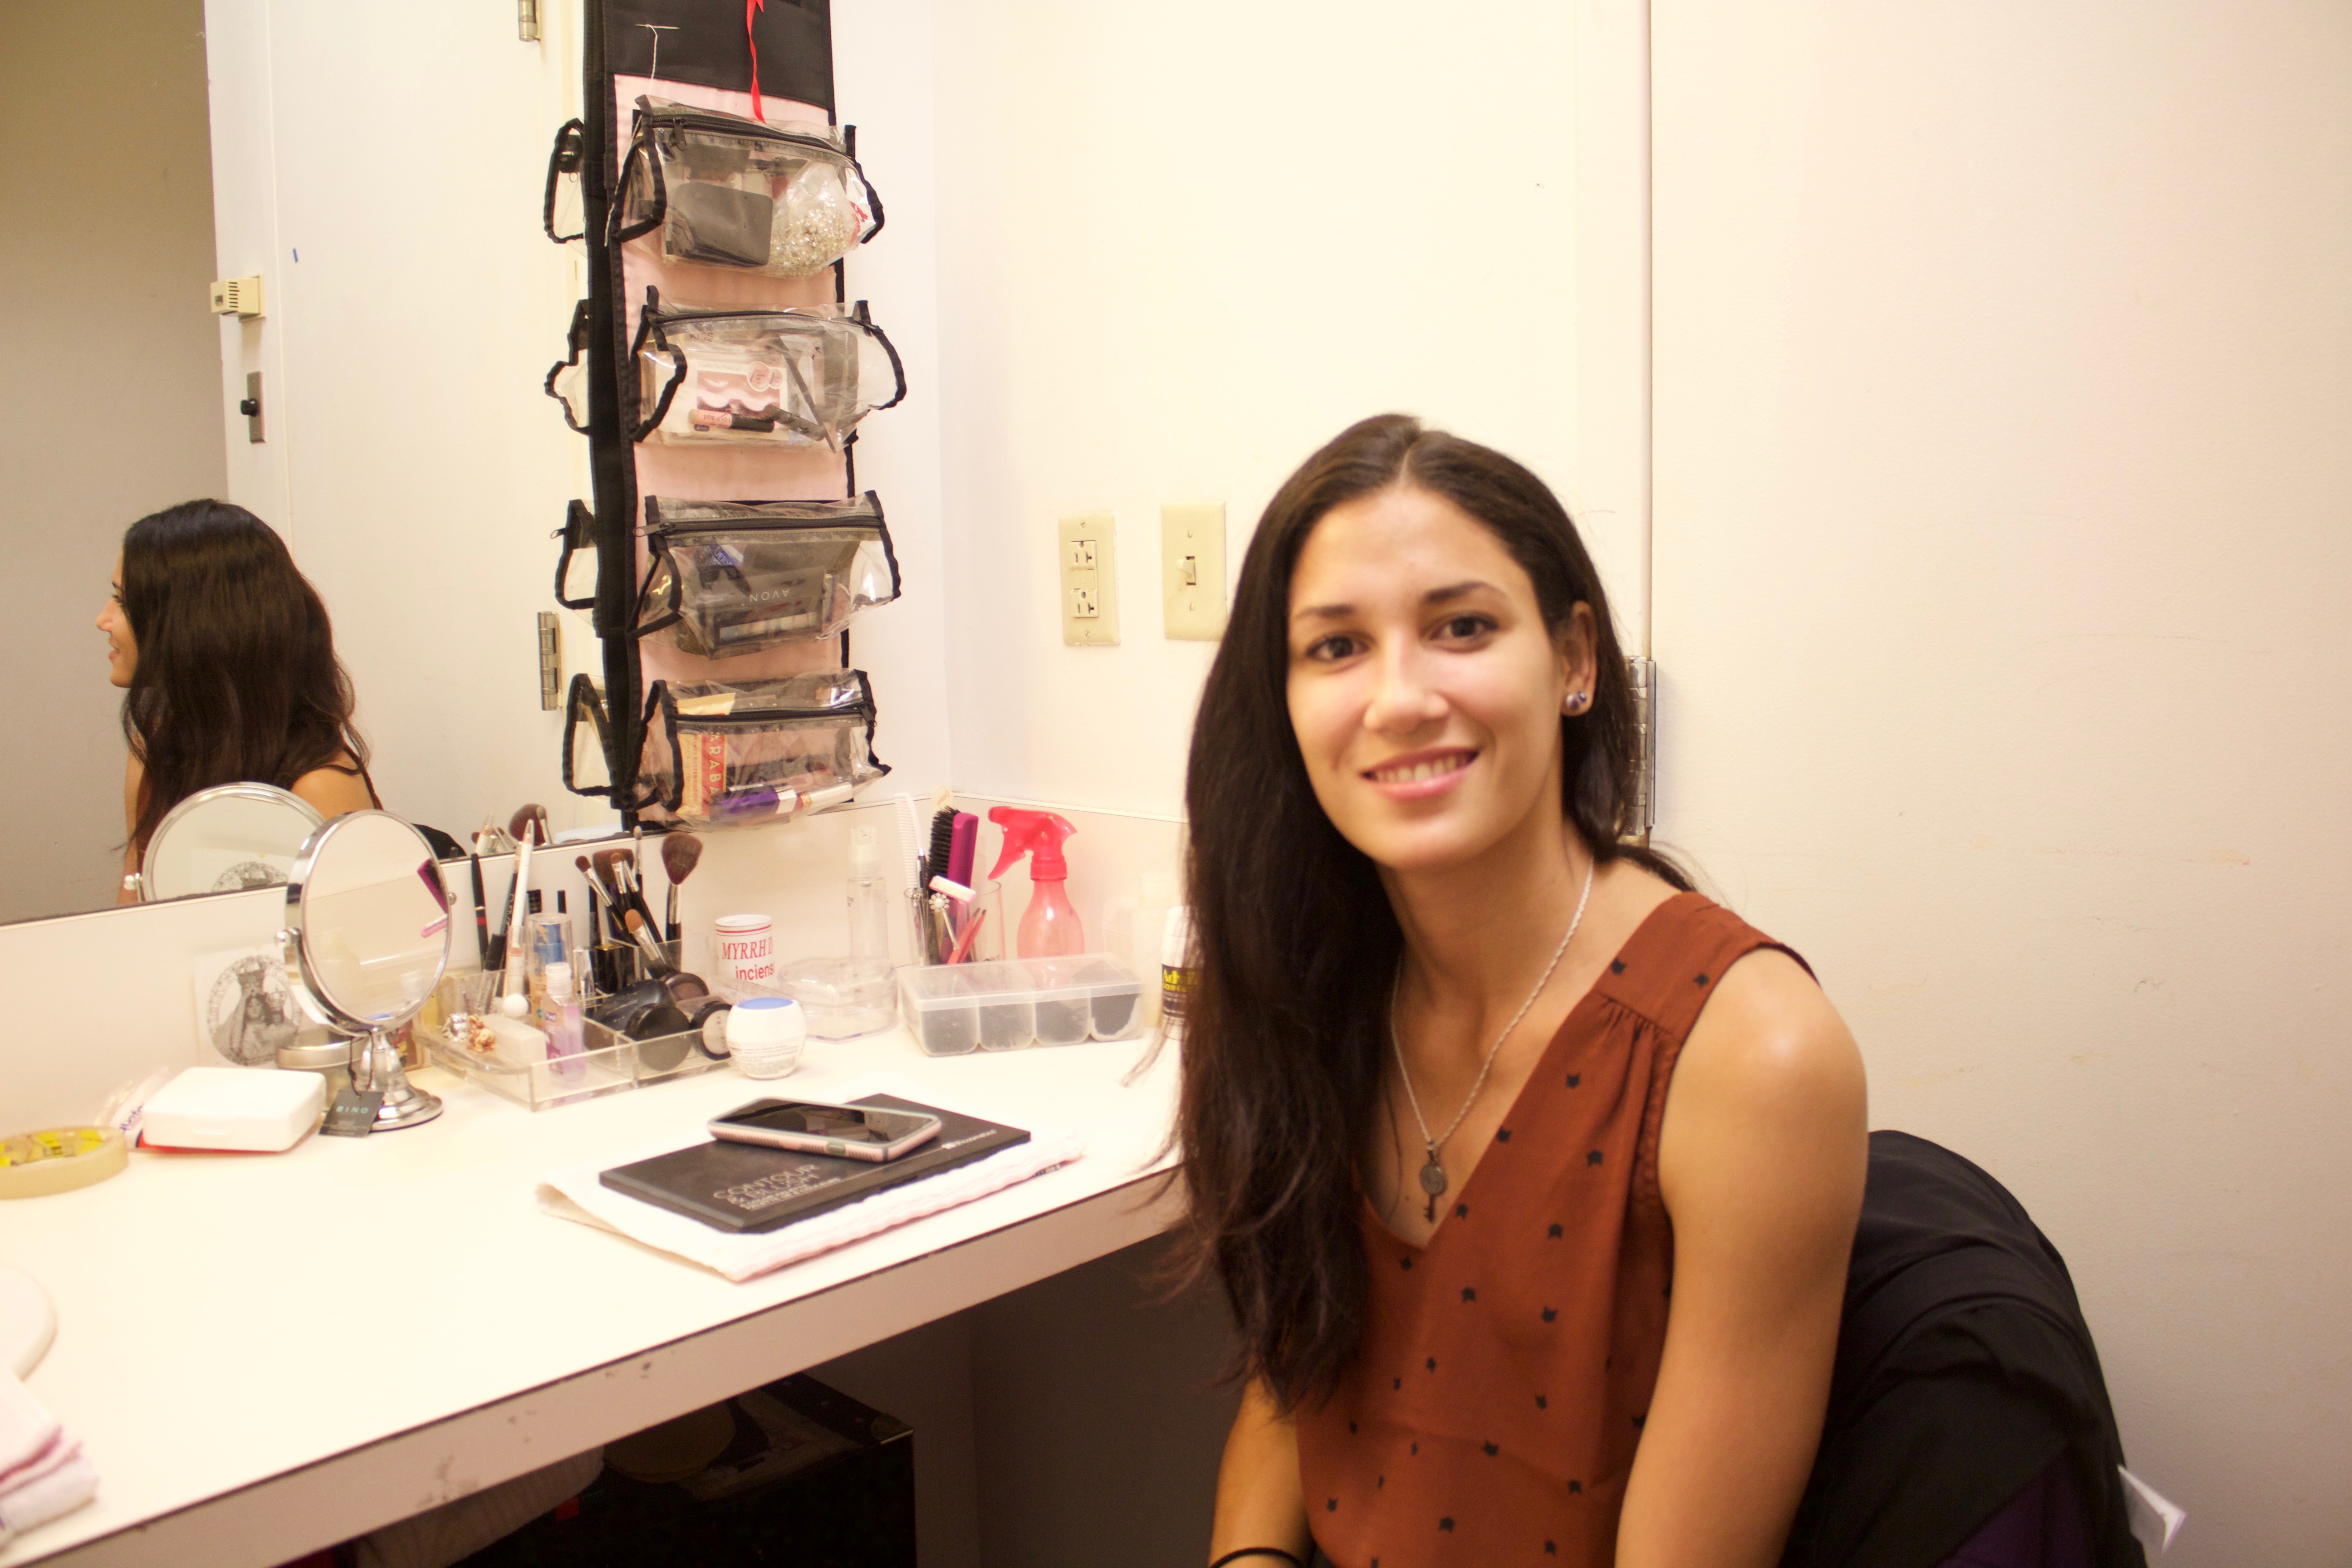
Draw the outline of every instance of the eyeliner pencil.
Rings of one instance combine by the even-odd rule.
[[[478,854],[469,854],[474,907],[478,935],[478,952],[483,967],[488,967],[489,938],[487,920],[485,889]]]

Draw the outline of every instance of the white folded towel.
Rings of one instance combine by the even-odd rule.
[[[83,1505],[95,1494],[98,1477],[81,1447],[12,1373],[0,1366],[0,1543]]]
[[[536,1187],[537,1203],[544,1213],[613,1231],[715,1270],[737,1283],[983,1195],[1082,1157],[1085,1140],[1068,1130],[1032,1128],[1030,1141],[985,1158],[880,1191],[862,1200],[762,1233],[730,1233],[605,1187],[598,1178],[603,1171],[707,1141],[707,1134],[666,1142],[542,1176]],[[838,1103],[882,1092],[921,1102],[914,1085],[879,1075],[842,1086],[824,1097]]]

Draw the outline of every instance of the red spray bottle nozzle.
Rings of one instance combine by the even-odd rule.
[[[1060,847],[1076,829],[1056,813],[997,805],[990,810],[988,817],[1003,830],[1003,849],[990,879],[1001,878],[1007,868],[1024,853],[1033,856],[1030,875],[1033,882],[1059,881],[1066,879],[1066,863]]]

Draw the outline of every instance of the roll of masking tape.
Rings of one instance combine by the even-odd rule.
[[[37,1197],[93,1184],[122,1171],[128,1163],[128,1146],[122,1132],[110,1128],[68,1127],[0,1137],[0,1199]]]

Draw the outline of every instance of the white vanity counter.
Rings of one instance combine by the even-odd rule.
[[[0,1258],[36,1275],[56,1299],[58,1338],[27,1385],[86,1445],[101,1478],[94,1503],[0,1549],[0,1563],[276,1563],[1046,1278],[1167,1228],[1177,1212],[1152,1175],[1174,1106],[1176,1051],[1129,1087],[1142,1041],[932,1059],[896,1030],[858,1042],[814,1043],[797,1074],[765,1085],[727,1069],[535,1115],[436,1071],[418,1079],[447,1100],[438,1121],[361,1141],[311,1137],[282,1156],[135,1153],[128,1173],[87,1190],[0,1205]],[[741,1285],[629,1240],[540,1213],[533,1190],[540,1174],[693,1134],[710,1115],[766,1092],[815,1096],[875,1071],[900,1074],[928,1100],[1021,1124],[1070,1126],[1087,1139],[1086,1158],[1032,1180]]]

